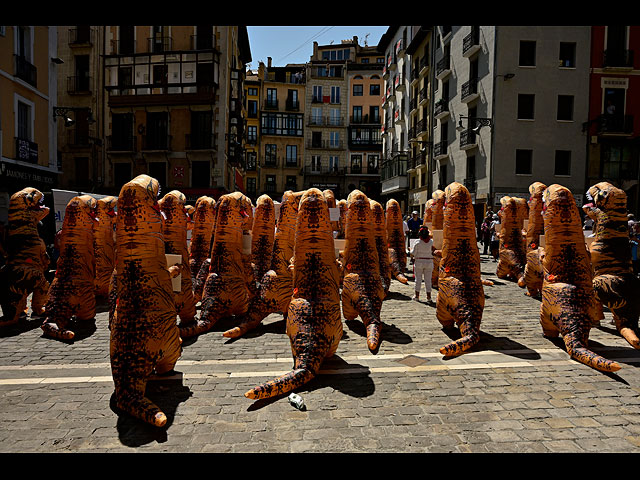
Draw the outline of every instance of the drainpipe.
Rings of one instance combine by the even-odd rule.
[[[490,146],[491,150],[489,158],[490,165],[489,184],[488,191],[487,206],[493,207],[493,183],[494,161],[494,152],[496,132],[495,134],[496,127],[495,114],[496,90],[496,80],[498,49],[498,38],[499,26],[494,26],[494,40],[493,53],[494,57],[493,68],[493,75],[492,83],[493,81],[491,108],[491,116],[487,115],[490,118],[494,119],[491,131],[491,137]]]

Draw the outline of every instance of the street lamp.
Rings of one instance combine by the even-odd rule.
[[[410,140],[409,143],[412,144],[419,144],[421,148],[421,151],[425,151],[426,147],[430,147],[434,144],[433,143],[432,141]]]
[[[62,107],[58,106],[53,108],[53,118],[55,122],[57,117],[64,118],[65,126],[70,127],[75,124],[75,120],[69,116],[69,112],[84,111],[88,110],[89,112],[87,119],[88,124],[92,124],[96,122],[93,116],[91,110],[84,107]]]
[[[493,120],[489,118],[470,117],[460,116],[459,119],[458,125],[455,129],[460,132],[464,130],[462,119],[467,119],[467,128],[470,128],[472,132],[477,134],[483,126],[493,127]],[[471,127],[470,124],[474,126]]]

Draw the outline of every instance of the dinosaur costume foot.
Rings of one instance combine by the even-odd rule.
[[[45,336],[55,339],[62,340],[71,340],[75,337],[75,333],[73,331],[60,327],[57,323],[46,321],[42,324],[41,328],[43,331]]]
[[[179,325],[180,338],[185,339],[200,335],[209,331],[213,327],[214,323],[212,322],[201,320],[200,319],[186,325]]]
[[[256,328],[262,321],[254,322],[256,321],[247,321],[241,323],[237,326],[227,330],[223,332],[223,336],[227,338],[238,338],[248,332]]]
[[[604,358],[585,348],[580,347],[576,348],[571,348],[567,345],[567,350],[570,356],[581,363],[603,372],[613,372],[620,370],[621,366],[616,362]]]
[[[620,334],[632,347],[636,349],[640,349],[640,337],[639,339],[635,330],[629,327],[617,326],[617,329]]]
[[[119,410],[143,421],[151,425],[158,427],[164,427],[167,422],[167,417],[163,411],[152,402],[144,397],[133,399],[129,399],[128,401],[122,400],[120,401],[116,400],[115,407]]]
[[[302,367],[301,369],[296,369],[274,380],[267,382],[248,391],[243,395],[250,399],[264,399],[288,393],[311,380],[316,375],[311,371]]]
[[[440,348],[440,353],[448,357],[457,356],[463,354],[477,344],[480,340],[480,336],[476,333],[471,333],[463,337]]]

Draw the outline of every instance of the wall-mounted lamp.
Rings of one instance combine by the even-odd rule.
[[[51,61],[57,65],[64,64],[64,62],[61,58],[57,57],[51,57]]]
[[[496,77],[503,77],[503,80],[506,81],[514,77],[516,75],[513,73],[506,73],[508,74],[500,75],[496,75]]]
[[[427,147],[431,147],[433,146],[433,142],[431,141],[411,140],[408,142],[411,144],[419,144],[420,148],[420,151],[423,152],[425,151]]]
[[[467,129],[471,129],[472,132],[477,134],[483,126],[493,127],[493,123],[492,119],[488,118],[470,117],[460,116],[459,119],[458,125],[455,129],[459,132],[465,130],[462,119],[467,119]]]
[[[69,116],[69,112],[84,111],[88,108],[76,107],[53,107],[53,118],[56,122],[56,117],[60,117],[64,118],[65,126],[70,127],[75,124],[75,120]],[[88,113],[87,121],[90,125],[96,122],[91,110],[89,108]]]

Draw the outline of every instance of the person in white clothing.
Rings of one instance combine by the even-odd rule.
[[[422,284],[424,280],[427,297],[427,302],[431,303],[431,286],[432,272],[434,267],[433,258],[433,251],[435,250],[428,226],[422,226],[419,231],[419,241],[415,243],[410,253],[414,260],[415,295],[411,298],[418,302]]]

